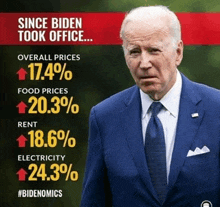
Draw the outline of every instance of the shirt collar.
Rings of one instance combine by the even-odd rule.
[[[177,117],[178,116],[179,106],[180,97],[182,85],[182,79],[179,71],[177,69],[177,76],[175,84],[173,86],[165,95],[160,101],[162,103],[166,110],[167,110],[175,117]],[[147,113],[150,106],[154,100],[152,99],[145,93],[140,89],[140,93],[142,105],[142,119],[144,119]]]

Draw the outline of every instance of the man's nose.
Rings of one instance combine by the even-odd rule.
[[[140,68],[145,69],[149,69],[152,65],[151,61],[151,57],[149,53],[147,51],[143,51],[141,54],[140,61]]]

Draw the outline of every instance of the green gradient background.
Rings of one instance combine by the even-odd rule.
[[[125,63],[121,46],[0,46],[0,85],[1,95],[0,112],[1,116],[0,145],[1,170],[0,174],[1,186],[1,196],[0,207],[14,207],[18,206],[27,207],[33,206],[34,207],[58,207],[62,206],[69,207],[78,207],[80,203],[82,185],[87,149],[88,127],[88,118],[91,107],[106,98],[115,93],[133,85],[134,84]],[[186,1],[172,0],[165,1],[159,0],[151,0],[147,1],[141,0],[113,0],[109,1],[105,0],[70,0],[54,1],[43,0],[35,1],[21,0],[15,1],[9,0],[3,2],[0,11],[3,12],[51,12],[55,11],[68,12],[96,12],[107,11],[111,12],[118,11],[126,12],[134,7],[148,5],[165,5],[175,12],[220,12],[220,4],[219,0],[184,0]],[[15,106],[22,100],[26,102],[31,95],[18,95],[16,89],[20,87],[56,87],[69,88],[69,92],[68,96],[75,96],[75,102],[80,105],[80,113],[77,115],[65,114],[63,110],[59,115],[19,115]],[[28,53],[47,54],[63,54],[74,53],[82,55],[80,62],[67,62],[67,68],[73,71],[74,77],[72,81],[18,81],[16,73],[19,68],[23,67],[27,69],[28,61],[17,61],[17,54],[30,54]],[[76,182],[64,181],[65,176],[61,176],[60,180],[56,182],[19,182],[16,173],[22,167],[26,169],[31,162],[17,162],[17,154],[66,154],[65,163],[73,163],[73,169],[79,171],[79,180]],[[182,72],[192,80],[220,89],[220,46],[185,46],[184,51],[184,57],[179,69]],[[21,120],[33,120],[39,123],[36,129],[41,129],[45,132],[51,129],[57,129],[71,130],[71,135],[77,138],[77,145],[74,149],[67,148],[62,148],[61,144],[54,149],[50,148],[29,148],[19,149],[16,141],[17,137],[23,134],[27,137],[27,132],[32,129],[17,128],[17,122]],[[17,198],[17,193],[18,189],[63,189],[63,198]],[[47,95],[48,99],[53,95]]]

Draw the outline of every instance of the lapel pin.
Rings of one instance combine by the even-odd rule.
[[[206,200],[201,203],[201,207],[212,207],[213,206],[211,202],[207,200]]]
[[[199,116],[199,114],[197,113],[193,113],[192,115],[191,113],[192,118],[200,117]]]

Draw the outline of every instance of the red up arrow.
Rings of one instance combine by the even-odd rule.
[[[22,134],[21,137],[20,135],[18,139],[17,137],[18,145],[20,147],[25,147],[26,140],[27,141],[29,141],[25,138],[27,137],[24,137]]]
[[[21,67],[17,73],[18,75],[18,79],[21,80],[25,80],[25,77],[27,73],[25,69],[22,68]]]
[[[25,112],[25,108],[28,106],[23,102],[22,101],[15,107],[18,107],[18,113],[20,114],[24,114]]]
[[[26,177],[26,176],[28,173],[22,168],[15,174],[18,174],[18,180],[21,181],[25,181]]]

